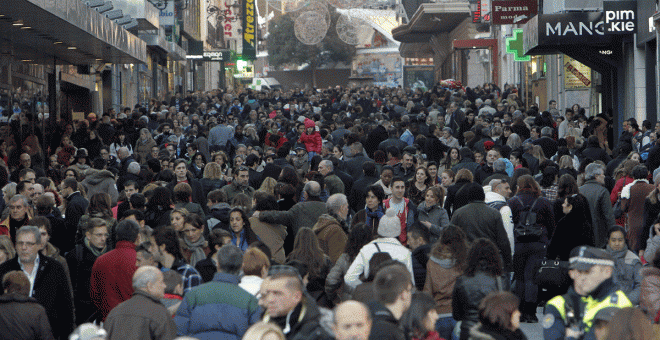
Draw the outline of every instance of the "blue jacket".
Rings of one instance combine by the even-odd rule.
[[[186,293],[174,319],[177,326],[179,336],[191,336],[201,340],[211,339],[228,340],[240,340],[250,326],[258,321],[262,312],[255,297],[238,286],[239,280],[237,276],[219,272],[215,274],[213,281],[198,286]]]

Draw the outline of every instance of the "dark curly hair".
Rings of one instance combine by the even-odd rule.
[[[465,273],[468,276],[474,276],[478,271],[482,271],[494,276],[498,276],[502,275],[503,269],[503,262],[498,249],[492,241],[484,238],[476,239],[468,253],[468,261]]]

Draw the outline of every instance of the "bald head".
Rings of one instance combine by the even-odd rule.
[[[366,305],[360,302],[349,300],[338,305],[334,311],[334,322],[333,326],[335,334],[337,340],[367,340],[369,337],[372,323],[370,311]]]
[[[321,188],[319,183],[315,181],[310,181],[305,184],[303,190],[307,195],[309,197],[320,197],[321,192]]]

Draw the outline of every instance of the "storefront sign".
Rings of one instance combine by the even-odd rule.
[[[537,14],[538,6],[537,2],[533,0],[525,0],[521,1],[492,1],[492,25],[523,24]]]
[[[591,69],[583,64],[567,56],[564,56],[564,85],[565,89],[579,89],[586,88],[590,87],[591,83]]]
[[[203,54],[203,61],[230,61],[231,59],[231,54],[229,50],[220,50],[216,51],[204,51]]]
[[[573,12],[571,13],[547,14],[538,16],[538,45],[585,44],[607,44],[612,41],[612,37],[605,34],[603,18],[603,12]]]
[[[175,6],[174,1],[168,1],[165,9],[160,10],[160,15],[159,24],[162,26],[173,26],[175,22],[176,17],[175,12]]]
[[[256,48],[257,26],[256,22],[257,14],[257,10],[255,4],[255,0],[243,0],[242,17],[243,28],[242,37],[243,44],[242,45],[242,58],[245,60],[256,60]]]
[[[615,35],[626,34],[632,34],[637,32],[637,21],[636,17],[637,3],[636,1],[603,1],[605,34],[611,34]]]

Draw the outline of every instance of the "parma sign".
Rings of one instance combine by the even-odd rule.
[[[495,25],[521,24],[525,23],[537,14],[538,10],[538,3],[534,0],[518,0],[514,1],[505,0],[501,1],[492,1],[492,24]]]

